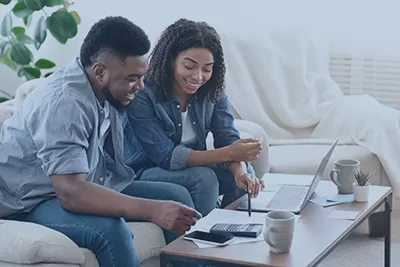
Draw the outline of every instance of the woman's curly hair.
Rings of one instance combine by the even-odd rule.
[[[206,48],[213,54],[214,62],[212,76],[196,93],[199,98],[204,99],[207,95],[211,101],[216,101],[223,93],[225,86],[225,75],[226,69],[224,59],[223,51],[220,38],[216,30],[205,22],[196,22],[185,19],[180,19],[164,30],[150,55],[150,61],[147,76],[153,82],[160,88],[161,92],[164,96],[170,96],[173,92],[174,76],[173,63],[179,53],[191,48]]]

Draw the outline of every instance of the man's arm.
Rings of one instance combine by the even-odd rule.
[[[151,221],[155,215],[150,212],[156,210],[157,201],[138,198],[125,195],[94,183],[86,182],[86,174],[72,174],[70,175],[52,175],[50,178],[56,193],[58,199],[63,208],[72,212],[113,217],[122,217],[130,219],[147,220]]]

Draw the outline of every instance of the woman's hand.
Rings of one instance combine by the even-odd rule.
[[[227,147],[227,153],[228,161],[249,162],[254,160],[257,159],[262,149],[262,144],[261,140],[252,138],[247,138],[245,139],[241,139],[239,140]]]
[[[241,172],[236,175],[235,176],[235,182],[237,187],[241,189],[243,189],[247,192],[251,194],[252,197],[257,197],[259,193],[259,191],[264,189],[264,182],[261,180],[252,176],[251,174],[243,172]]]

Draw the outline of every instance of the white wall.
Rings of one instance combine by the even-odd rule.
[[[126,0],[100,1],[96,0],[76,0],[73,7],[81,16],[82,22],[79,26],[77,37],[64,45],[59,45],[50,34],[37,56],[45,56],[58,64],[63,64],[79,54],[79,47],[85,35],[93,23],[108,15],[120,15],[128,18],[145,29],[153,42],[162,30],[172,22],[182,17],[190,19],[207,21],[218,29],[228,32],[259,35],[278,28],[295,26],[303,28],[323,44],[327,44],[330,39],[343,40],[351,40],[367,44],[376,43],[386,47],[390,44],[394,47],[399,47],[400,33],[398,29],[400,22],[400,17],[398,13],[400,5],[397,1],[358,1],[354,0],[308,1],[295,0],[291,1],[279,0],[209,0],[196,1],[182,0],[146,0],[142,1]],[[22,82],[7,67],[0,65],[0,89],[13,93],[16,87]],[[1,8],[0,15],[5,13],[4,7]]]

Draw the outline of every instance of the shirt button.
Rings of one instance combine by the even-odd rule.
[[[180,107],[180,105],[177,105],[177,109],[181,108]]]
[[[103,182],[105,180],[103,179],[105,178],[101,177],[99,178],[100,182]]]
[[[191,104],[188,104],[188,107],[191,107]]]
[[[103,114],[104,112],[104,110],[100,110],[100,113]]]
[[[181,127],[181,123],[178,123],[178,127]]]
[[[192,124],[195,125],[196,125],[196,122],[193,121]]]

